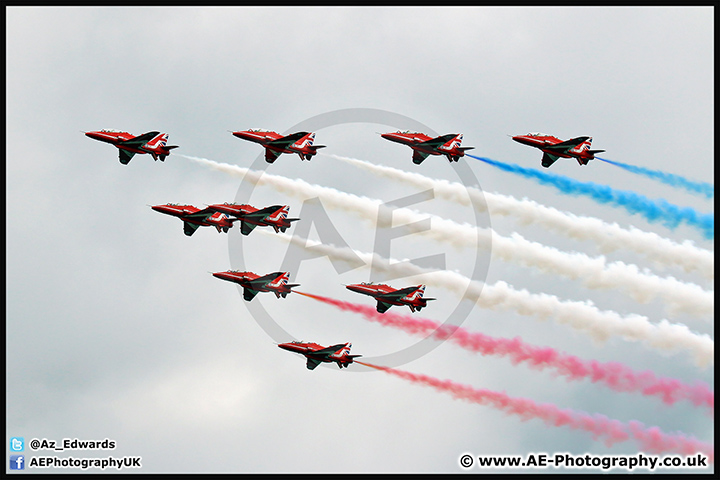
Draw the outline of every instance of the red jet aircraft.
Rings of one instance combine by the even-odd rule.
[[[307,359],[307,368],[313,370],[322,362],[330,363],[335,362],[339,368],[347,368],[350,363],[353,363],[354,359],[363,355],[349,355],[352,343],[339,344],[328,347],[324,347],[315,343],[294,341],[288,343],[278,344],[279,348],[304,355]]]
[[[155,161],[159,160],[164,161],[171,149],[178,148],[178,146],[167,146],[168,134],[153,131],[137,136],[121,131],[105,129],[98,131],[85,132],[85,135],[94,139],[115,145],[119,150],[119,161],[126,166],[135,154],[143,154],[148,153],[152,155]]]
[[[464,154],[466,150],[472,149],[475,147],[461,147],[463,134],[449,134],[433,138],[422,133],[407,131],[399,131],[394,133],[381,134],[382,137],[388,140],[410,146],[413,150],[413,163],[418,164],[422,163],[429,155],[445,155],[450,162],[457,162]]]
[[[251,129],[244,131],[231,132],[236,137],[258,143],[265,147],[265,158],[268,163],[273,163],[281,153],[296,153],[300,156],[301,160],[311,160],[312,156],[317,155],[317,149],[326,147],[322,145],[313,145],[315,137],[315,133],[303,132],[299,132],[284,136],[272,131],[257,129]]]
[[[241,234],[248,235],[257,226],[270,226],[274,228],[276,232],[284,232],[291,226],[291,222],[299,220],[299,218],[288,218],[289,206],[277,205],[259,209],[247,204],[224,203],[220,204],[210,205],[209,208],[233,217],[237,220],[241,220]]]
[[[201,210],[191,205],[182,205],[169,203],[165,205],[151,206],[153,210],[166,214],[178,217],[184,221],[184,231],[185,235],[189,236],[193,235],[199,226],[214,226],[218,231],[227,233],[232,226],[235,219],[230,219],[226,214],[207,208]]]
[[[252,272],[244,272],[229,270],[229,271],[213,273],[212,275],[221,279],[232,282],[237,283],[243,287],[243,296],[246,301],[250,301],[260,292],[274,292],[277,298],[286,297],[288,293],[292,293],[291,287],[299,286],[299,284],[288,284],[289,272],[275,272],[264,276],[260,276]]]
[[[408,305],[412,312],[419,311],[427,305],[427,301],[436,300],[433,298],[423,298],[425,290],[425,285],[421,285],[399,289],[394,288],[384,284],[375,284],[370,282],[350,285],[345,286],[349,290],[375,297],[377,300],[377,311],[382,314],[394,305]]]
[[[592,137],[583,136],[564,141],[553,136],[542,133],[528,133],[530,134],[513,136],[512,139],[522,144],[531,146],[539,149],[543,151],[542,166],[546,168],[550,167],[559,158],[575,158],[580,165],[587,165],[589,161],[595,158],[594,154],[603,152],[606,150],[590,150]]]

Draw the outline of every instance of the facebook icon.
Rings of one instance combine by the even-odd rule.
[[[24,468],[24,455],[11,455],[10,457],[10,461],[9,468],[12,470],[23,470]]]

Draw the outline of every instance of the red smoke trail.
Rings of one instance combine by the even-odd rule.
[[[697,381],[692,385],[688,385],[676,379],[659,377],[649,371],[638,373],[620,362],[607,362],[603,363],[593,360],[585,360],[575,356],[563,353],[549,347],[540,347],[526,344],[518,337],[511,339],[493,337],[480,333],[470,332],[460,327],[442,325],[434,321],[390,312],[379,314],[374,307],[347,302],[295,291],[343,310],[361,314],[368,319],[385,325],[401,329],[408,333],[422,335],[431,335],[438,340],[449,340],[468,350],[485,355],[507,356],[515,364],[526,363],[533,367],[541,368],[553,368],[557,374],[564,376],[570,380],[588,378],[595,383],[599,382],[618,392],[638,392],[643,395],[660,397],[664,403],[671,405],[682,400],[688,400],[697,406],[706,405],[714,414],[714,391],[705,383]]]
[[[514,415],[518,415],[524,420],[537,418],[552,426],[566,426],[573,429],[590,432],[595,440],[602,440],[607,446],[633,439],[640,443],[643,452],[657,454],[672,452],[687,456],[702,453],[708,456],[709,462],[714,463],[714,444],[705,443],[681,433],[671,434],[664,433],[657,427],[646,428],[641,422],[633,421],[626,424],[599,414],[591,414],[570,409],[562,409],[552,404],[540,404],[530,399],[513,397],[501,392],[475,388],[450,381],[437,379],[432,377],[391,368],[378,366],[355,360],[355,362],[422,385],[429,386],[443,392],[450,393],[456,398],[483,405],[487,405]]]

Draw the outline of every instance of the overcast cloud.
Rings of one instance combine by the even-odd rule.
[[[364,216],[320,196],[320,208],[308,197],[247,181],[192,157],[266,172],[388,203],[425,191],[375,174],[332,156],[350,157],[533,202],[575,215],[656,234],[670,241],[714,252],[714,242],[685,224],[672,228],[585,197],[574,197],[466,156],[456,164],[436,156],[414,166],[410,148],[384,140],[377,134],[424,124],[436,134],[462,133],[471,154],[636,193],[713,215],[714,201],[596,160],[584,167],[563,158],[546,171],[540,165],[541,151],[514,142],[507,136],[539,131],[565,139],[588,134],[604,158],[714,183],[714,8],[6,8],[6,190],[6,361],[6,438],[116,440],[114,451],[24,452],[27,460],[42,455],[87,458],[142,456],[142,472],[484,472],[459,466],[460,455],[635,454],[643,450],[633,439],[609,446],[589,433],[508,414],[357,365],[340,371],[334,364],[307,371],[303,357],[276,348],[275,341],[306,340],[326,345],[352,341],[353,353],[412,372],[606,417],[714,442],[714,417],[707,409],[683,401],[669,407],[655,397],[615,392],[587,379],[575,381],[501,357],[471,353],[450,342],[424,340],[297,294],[281,299],[261,293],[249,304],[238,287],[209,274],[237,267],[264,274],[305,253],[273,234],[256,231],[244,238],[236,226],[227,235],[205,227],[186,238],[180,220],[152,211],[149,206],[171,202],[198,205],[235,201],[257,206],[290,204],[290,217],[313,214],[310,240],[328,239],[316,214],[322,211],[350,249],[384,255],[376,241],[389,233]],[[699,367],[686,350],[664,351],[616,335],[603,342],[566,324],[513,308],[485,308],[428,281],[427,296],[438,299],[413,317],[461,323],[466,330],[552,348],[588,360],[622,363],[639,372],[714,386],[714,365]],[[598,309],[686,326],[693,334],[714,337],[713,317],[666,310],[663,297],[640,303],[623,288],[589,289],[585,278],[572,278],[502,258],[480,244],[462,247],[416,234],[391,239],[389,257],[401,260],[443,254],[446,269],[479,281],[594,305]],[[561,251],[628,264],[645,274],[673,278],[713,293],[715,280],[695,271],[652,261],[634,249],[602,250],[597,244],[506,215],[486,214],[437,196],[408,206],[417,212],[524,238]],[[262,128],[288,133],[295,125],[311,125],[340,110],[346,121],[316,129],[316,144],[328,146],[309,163],[286,153],[270,166],[263,161],[261,146],[233,137],[229,131]],[[374,300],[346,290],[342,285],[371,280],[371,268],[341,269],[338,263],[322,257],[303,261],[290,278],[302,291],[371,306]],[[136,133],[163,131],[178,148],[162,163],[142,154],[121,166],[116,147],[89,139],[82,132],[110,128]],[[386,278],[397,288],[417,284],[417,278]],[[262,318],[270,318],[278,327],[270,332]],[[556,472],[552,468],[517,471]],[[410,314],[404,306],[389,311]]]

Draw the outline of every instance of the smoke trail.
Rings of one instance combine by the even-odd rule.
[[[709,199],[714,197],[714,185],[708,183],[692,181],[678,175],[664,172],[659,170],[650,169],[643,167],[636,166],[606,159],[595,156],[595,158],[602,161],[619,167],[631,172],[651,178],[672,186],[682,188],[692,193],[696,193],[704,196]]]
[[[701,214],[690,207],[681,207],[671,204],[663,199],[653,200],[631,191],[615,190],[610,187],[592,182],[580,182],[568,177],[497,161],[487,158],[467,154],[465,155],[497,167],[503,170],[521,175],[555,187],[563,193],[571,195],[584,195],[600,203],[623,207],[632,214],[640,214],[650,222],[661,222],[670,229],[675,229],[681,222],[698,229],[706,239],[714,239],[714,214]]]
[[[529,293],[526,289],[519,291],[502,281],[489,285],[472,280],[456,272],[444,270],[440,271],[423,268],[408,262],[399,262],[394,259],[384,259],[378,255],[362,252],[345,247],[340,248],[294,236],[274,235],[302,248],[311,248],[318,253],[354,266],[359,257],[367,266],[396,276],[421,278],[423,283],[452,291],[462,298],[477,299],[477,305],[483,308],[511,310],[523,315],[532,315],[569,326],[590,336],[596,341],[603,342],[616,335],[626,340],[641,342],[647,347],[666,352],[686,351],[692,355],[697,366],[704,367],[714,364],[714,341],[709,335],[694,333],[686,325],[669,323],[665,318],[655,325],[647,317],[634,314],[623,316],[613,311],[601,311],[590,302],[560,300],[555,295]]]
[[[667,303],[670,315],[682,312],[693,315],[714,315],[714,294],[694,284],[683,282],[671,277],[663,278],[647,273],[641,273],[637,266],[620,262],[607,263],[604,257],[593,258],[581,253],[568,253],[534,242],[530,242],[515,232],[509,237],[502,236],[490,229],[482,229],[466,224],[461,224],[429,214],[422,214],[406,208],[398,208],[393,211],[393,219],[399,223],[407,225],[409,229],[417,228],[416,233],[426,235],[436,241],[446,243],[462,248],[490,248],[493,256],[525,266],[534,267],[546,273],[563,275],[575,280],[581,280],[586,287],[594,289],[619,289],[631,295],[636,301],[647,303],[657,296]],[[280,192],[305,198],[320,196],[326,206],[357,214],[371,222],[376,222],[381,201],[342,192],[332,188],[313,185],[299,179],[292,179],[200,158],[184,156],[199,163],[242,178],[257,185],[267,185]],[[420,225],[430,217],[433,227],[424,231]]]
[[[565,354],[549,347],[539,347],[527,344],[518,337],[512,339],[498,338],[476,332],[470,332],[461,327],[444,325],[428,319],[418,318],[389,311],[382,314],[372,307],[296,291],[295,292],[333,306],[341,310],[359,314],[371,321],[402,330],[410,334],[428,336],[440,341],[448,340],[471,352],[510,358],[514,365],[525,363],[540,369],[551,368],[558,374],[570,380],[588,379],[595,383],[601,383],[613,390],[619,392],[639,393],[645,396],[659,396],[665,404],[672,405],[679,401],[688,401],[697,406],[705,406],[714,411],[714,392],[706,383],[697,381],[692,385],[687,385],[676,379],[658,377],[650,371],[636,373],[629,367],[618,362],[601,362],[584,360],[576,356]]]
[[[696,270],[709,279],[714,279],[714,252],[696,247],[689,241],[680,244],[651,232],[645,232],[634,227],[626,229],[616,224],[608,224],[597,218],[578,216],[549,207],[527,199],[519,200],[511,196],[486,192],[454,182],[430,178],[414,172],[409,172],[356,159],[332,154],[323,155],[340,160],[380,176],[403,182],[421,189],[433,189],[435,196],[450,201],[466,206],[474,205],[481,207],[486,204],[491,214],[512,215],[524,224],[537,223],[571,238],[594,241],[603,253],[621,249],[632,250],[647,257],[651,260],[664,265],[678,265],[688,272]],[[474,197],[478,197],[478,201],[472,201]]]
[[[700,453],[707,455],[710,462],[714,464],[714,444],[703,442],[682,433],[668,434],[656,427],[646,428],[640,421],[632,421],[625,423],[612,419],[600,414],[591,414],[570,409],[562,409],[552,404],[536,402],[527,398],[512,397],[504,393],[475,388],[448,380],[441,380],[429,376],[386,367],[378,366],[356,360],[356,362],[412,382],[433,388],[439,391],[451,394],[455,398],[495,408],[508,414],[518,416],[522,419],[541,419],[549,426],[560,427],[567,427],[592,433],[593,439],[602,441],[608,446],[633,439],[638,442],[643,452],[658,454],[673,452],[688,456]]]

